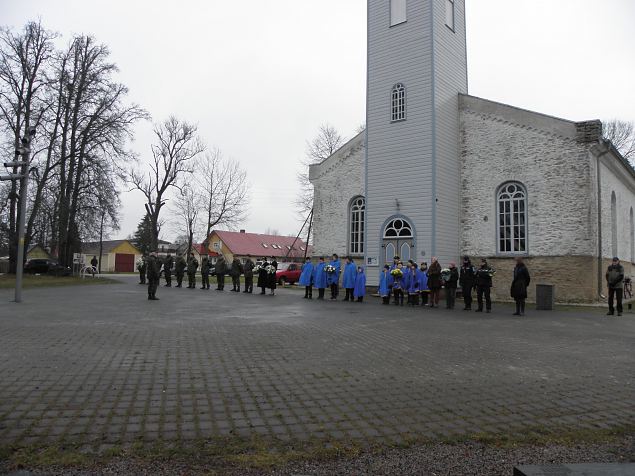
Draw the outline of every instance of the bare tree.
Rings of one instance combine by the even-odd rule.
[[[281,236],[279,230],[270,228],[267,228],[264,233],[265,235],[276,236]]]
[[[305,158],[301,160],[302,171],[296,175],[300,186],[300,191],[296,200],[296,206],[300,215],[301,220],[304,220],[313,207],[313,187],[309,180],[309,175],[308,170],[309,166],[324,161],[340,148],[343,144],[345,140],[334,127],[328,124],[324,124],[320,128],[317,136],[311,141],[307,143],[306,154]]]
[[[129,180],[134,190],[140,190],[144,195],[146,200],[145,207],[153,229],[152,248],[156,249],[158,245],[160,218],[161,211],[167,200],[166,194],[173,188],[180,189],[185,175],[190,175],[193,171],[192,161],[206,149],[198,135],[196,126],[171,116],[164,122],[155,126],[154,133],[156,137],[156,142],[152,147],[152,158],[147,172],[132,170],[129,175]]]
[[[248,210],[248,191],[247,174],[236,161],[226,160],[218,149],[215,149],[198,163],[195,179],[200,199],[205,236],[203,244],[207,249],[210,234],[215,227],[221,227],[230,228],[235,226],[245,218]]]
[[[187,251],[186,255],[189,255],[192,249],[194,241],[194,237],[199,231],[199,208],[198,203],[200,202],[201,196],[194,191],[191,185],[184,185],[175,199],[174,203],[173,212],[178,219],[176,226],[177,231],[184,231],[187,238]]]
[[[619,150],[623,157],[633,164],[635,163],[635,123],[614,119],[603,123],[603,131],[604,137],[612,142],[615,147]]]

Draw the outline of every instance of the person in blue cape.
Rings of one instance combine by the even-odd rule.
[[[327,273],[327,281],[330,287],[331,293],[330,300],[336,300],[339,293],[339,280],[341,269],[341,263],[337,254],[333,254],[329,265],[333,267],[334,271],[330,273]]]
[[[355,285],[353,293],[353,297],[355,298],[357,302],[363,302],[363,299],[366,293],[366,276],[364,272],[364,267],[358,266],[355,281]]]
[[[406,291],[408,295],[408,305],[413,307],[418,306],[419,302],[419,282],[420,284],[419,272],[417,264],[410,260],[406,269]]]
[[[348,256],[346,259],[346,263],[344,268],[343,279],[342,283],[346,293],[344,301],[349,301],[353,302],[354,300],[353,294],[356,282],[357,267],[353,261],[352,257]]]
[[[428,277],[427,272],[428,266],[426,262],[422,262],[419,272],[419,289],[421,296],[421,306],[427,306],[428,304],[429,289],[428,286]]]
[[[394,296],[394,304],[404,306],[404,292],[406,281],[406,270],[400,262],[395,269],[391,271],[393,296]],[[396,275],[392,274],[397,270],[401,271],[401,275]]]
[[[379,287],[378,292],[382,300],[382,304],[387,305],[390,303],[390,299],[392,282],[392,277],[390,274],[390,265],[386,264],[380,274],[379,283]]]
[[[399,263],[401,263],[401,258],[398,256],[394,256],[392,265],[390,267],[390,271],[392,271],[398,267]]]
[[[299,286],[305,286],[305,294],[304,299],[312,299],[312,288],[314,272],[314,267],[311,261],[311,257],[306,257],[306,260],[301,270],[301,274],[299,280]]]
[[[313,281],[314,285],[318,290],[318,299],[323,301],[325,294],[325,290],[327,286],[327,274],[325,270],[326,265],[324,257],[320,257],[318,263],[314,268]]]

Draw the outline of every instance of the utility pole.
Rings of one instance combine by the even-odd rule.
[[[20,173],[11,173],[0,176],[0,181],[20,181],[18,229],[18,244],[16,266],[15,299],[16,303],[22,303],[22,293],[25,247],[25,230],[28,180],[31,148],[30,150],[31,141],[34,137],[36,131],[34,127],[29,128],[28,137],[21,138],[21,145],[15,152],[15,162],[3,163],[6,168],[20,169]]]

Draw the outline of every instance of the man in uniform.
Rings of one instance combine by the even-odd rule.
[[[188,283],[188,289],[196,289],[196,272],[198,268],[199,264],[195,257],[193,253],[190,253],[187,265]]]
[[[209,290],[210,288],[209,280],[210,264],[208,255],[202,258],[201,265],[202,286],[201,289],[204,290]]]
[[[243,271],[242,265],[240,261],[237,257],[234,257],[231,266],[231,274],[233,287],[232,292],[240,292],[240,277]]]
[[[147,260],[146,266],[147,268],[148,290],[148,300],[160,300],[156,296],[156,292],[159,284],[161,264],[157,256],[156,252],[153,251]]]
[[[494,272],[487,262],[487,261],[484,257],[481,261],[481,265],[476,272],[476,278],[477,296],[478,308],[476,312],[483,312],[483,296],[485,299],[486,313],[490,313],[492,308],[491,297],[492,277]]]
[[[137,269],[139,273],[140,277],[140,282],[138,283],[143,285],[146,284],[147,259],[147,258],[144,254],[141,259],[137,262]]]
[[[474,287],[475,283],[475,270],[468,256],[464,256],[462,265],[460,271],[460,279],[459,281],[462,289],[462,293],[464,301],[464,310],[471,310],[472,300],[472,291]]]
[[[253,276],[254,278],[253,270],[255,265],[251,258],[251,255],[248,255],[247,259],[243,267],[245,280],[245,286],[244,293],[253,293]]]
[[[614,304],[615,298],[617,302],[617,315],[622,317],[623,307],[622,300],[623,302],[624,273],[624,269],[620,262],[618,257],[614,257],[612,263],[607,269],[606,276],[609,294],[608,305],[609,303],[609,309],[608,316],[613,316],[615,311]]]
[[[176,261],[175,268],[177,284],[176,288],[182,288],[182,283],[187,265],[187,264],[183,256],[179,255]]]
[[[216,276],[217,280],[217,291],[224,291],[225,275],[227,271],[227,264],[223,255],[220,255],[216,262],[215,271]]]
[[[165,259],[164,264],[164,270],[166,283],[165,286],[167,287],[171,287],[172,271],[172,269],[174,265],[174,260],[172,256],[168,253]]]

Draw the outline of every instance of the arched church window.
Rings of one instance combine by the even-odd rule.
[[[351,202],[350,211],[350,235],[349,252],[353,255],[362,255],[364,252],[364,241],[365,219],[365,197],[357,197]]]
[[[618,236],[617,229],[618,231],[617,216],[617,210],[616,195],[614,190],[611,195],[611,241],[612,247],[611,251],[613,257],[618,256]]]
[[[412,226],[405,219],[398,218],[391,221],[386,227],[384,231],[384,238],[412,238],[413,236]]]
[[[392,94],[392,120],[393,122],[405,120],[406,118],[406,92],[405,87],[402,83],[398,83],[393,87]]]
[[[498,249],[499,253],[510,254],[523,254],[527,253],[527,194],[523,185],[516,182],[510,182],[501,186],[497,195],[498,215]]]

